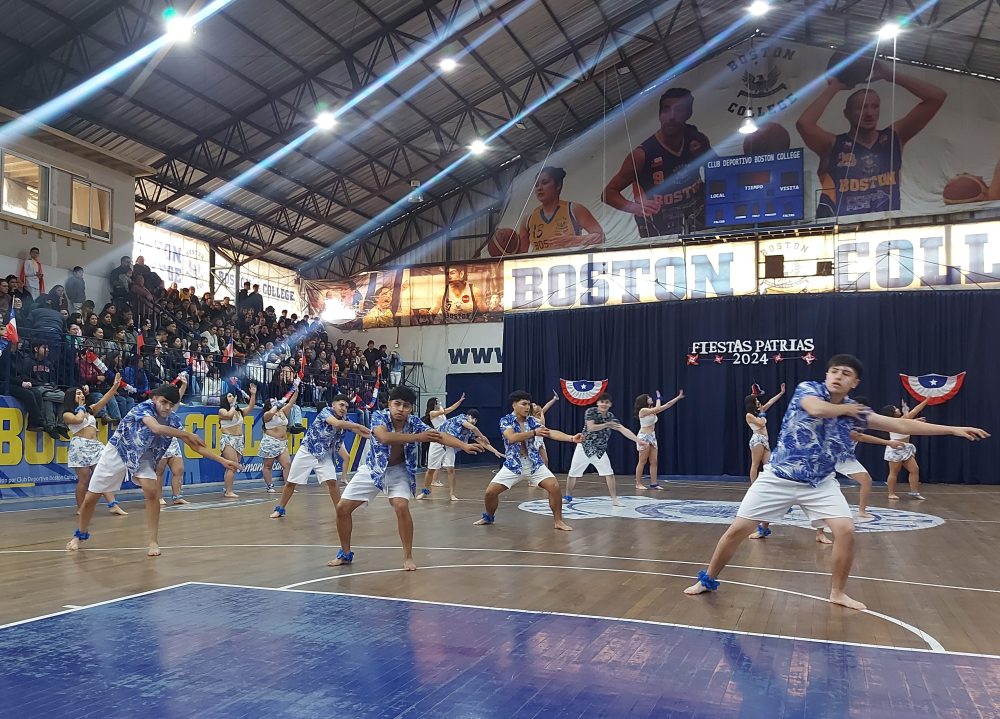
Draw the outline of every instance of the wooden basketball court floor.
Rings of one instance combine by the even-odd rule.
[[[885,500],[885,488],[876,486],[872,525],[860,525],[849,593],[870,607],[859,613],[828,604],[830,548],[816,543],[809,528],[782,524],[769,539],[744,543],[714,594],[690,598],[681,592],[703,568],[747,484],[672,480],[663,492],[634,492],[630,476],[617,478],[627,508],[611,509],[602,480],[587,474],[566,514],[575,532],[557,532],[544,512],[545,492],[521,485],[504,494],[495,526],[476,527],[491,469],[459,469],[459,502],[448,502],[446,487],[426,501],[413,501],[417,572],[403,572],[394,515],[383,497],[355,512],[352,567],[327,568],[339,545],[332,505],[324,489],[312,485],[296,493],[283,520],[268,519],[275,497],[251,482],[240,488],[241,499],[224,501],[218,491],[196,493],[189,508],[165,508],[160,527],[161,558],[146,558],[141,498],[123,494],[129,517],[110,516],[100,506],[84,550],[71,555],[62,549],[76,525],[70,500],[56,508],[14,502],[0,509],[0,678],[0,716],[83,716],[82,705],[114,715],[173,715],[183,698],[207,692],[194,716],[518,716],[969,716],[1000,717],[1000,574],[995,557],[1000,541],[1000,487],[926,485],[927,502]],[[244,707],[210,689],[238,666]],[[850,503],[857,504],[857,488],[843,487]]]

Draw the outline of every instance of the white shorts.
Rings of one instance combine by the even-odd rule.
[[[316,457],[303,449],[296,453],[291,463],[286,481],[290,484],[307,485],[310,472],[315,471],[318,483],[337,480],[337,474],[332,455],[328,453],[321,459]]]
[[[534,446],[539,450],[545,446],[544,437],[539,436],[535,436],[534,441]]]
[[[915,456],[916,450],[915,446],[910,443],[906,443],[904,447],[898,449],[887,446],[884,453],[884,459],[888,462],[903,462]]]
[[[588,457],[585,453],[583,446],[579,443],[575,448],[568,476],[573,477],[581,477],[589,466],[594,466],[600,476],[605,477],[615,475],[607,451],[600,457]]]
[[[768,438],[767,436],[753,433],[749,441],[748,446],[751,450],[757,446],[763,446],[766,450],[770,450]]]
[[[218,446],[220,453],[227,447],[234,449],[241,457],[244,455],[245,441],[244,435],[236,435],[222,434],[220,441]]]
[[[258,450],[258,457],[269,459],[273,459],[279,456],[287,450],[287,440],[278,439],[269,435],[264,435],[261,440]]]
[[[816,488],[807,483],[783,479],[774,475],[767,464],[747,491],[737,512],[737,517],[762,522],[780,522],[789,509],[794,505],[798,504],[814,527],[823,527],[825,519],[838,518],[852,519],[852,513],[836,479],[832,476],[825,478]]]
[[[853,456],[848,459],[844,459],[837,462],[835,469],[837,473],[847,476],[851,476],[857,474],[867,474],[867,470],[856,457]]]
[[[362,465],[352,478],[341,494],[341,499],[368,502],[379,494],[380,490],[375,485],[367,465]],[[405,464],[391,466],[387,468],[383,481],[385,488],[384,493],[390,498],[400,498],[408,500],[413,497]]]
[[[437,443],[431,443],[428,455],[427,465],[427,469],[455,468],[456,448]]]
[[[127,468],[114,446],[109,444],[105,446],[95,467],[87,490],[96,493],[114,492],[119,490],[127,474]],[[143,460],[132,478],[142,478],[155,480],[157,471],[150,460]]]
[[[554,477],[554,475],[545,465],[541,465],[538,470],[532,473],[530,470],[530,463],[526,459],[522,461],[522,473],[516,473],[504,466],[497,472],[491,480],[491,483],[498,483],[510,489],[521,481],[526,480],[533,486],[546,479]]]
[[[182,449],[179,440],[176,438],[172,438],[170,443],[164,455],[164,458],[178,457],[182,457]]]
[[[637,436],[636,446],[638,451],[641,451],[650,447],[654,448],[658,447],[657,441],[655,433],[639,433]]]

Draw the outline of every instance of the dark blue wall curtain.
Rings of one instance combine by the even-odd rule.
[[[744,400],[753,382],[761,385],[769,398],[785,381],[789,392],[767,413],[772,446],[791,393],[798,382],[823,379],[827,358],[841,351],[857,355],[867,368],[856,394],[866,397],[877,410],[906,396],[898,374],[967,373],[964,389],[948,403],[928,408],[924,415],[930,422],[981,426],[999,434],[997,360],[1000,349],[1000,291],[929,291],[738,297],[643,304],[553,312],[510,313],[505,316],[503,390],[526,389],[544,402],[560,379],[608,379],[614,411],[634,432],[633,399],[659,389],[666,401],[682,387],[688,397],[661,415],[657,430],[660,447],[660,475],[747,475],[749,470],[748,431],[744,421]],[[1000,437],[974,444],[954,437],[914,438],[924,482],[1000,484]],[[810,366],[799,358],[761,365],[716,364],[703,354],[699,366],[687,366],[686,355],[693,341],[814,338],[818,360]],[[581,431],[584,410],[562,399],[547,416],[548,426],[568,432]],[[619,435],[611,437],[610,455],[617,474],[632,474],[637,457],[635,446]],[[857,455],[877,481],[887,475],[881,447],[861,445]],[[567,471],[573,445],[549,442],[553,471]]]
[[[503,445],[499,429],[499,421],[502,416],[510,412],[502,387],[502,373],[465,373],[461,374],[449,374],[446,378],[447,404],[453,403],[465,392],[467,400],[451,417],[473,408],[478,409],[480,413],[478,425],[481,431],[492,443],[496,449],[503,451]],[[456,455],[456,465],[485,464],[499,466],[500,461],[490,453],[469,454],[459,451]],[[443,403],[445,398],[439,398]]]

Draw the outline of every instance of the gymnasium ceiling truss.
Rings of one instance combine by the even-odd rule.
[[[228,258],[264,260],[298,270],[309,261],[309,276],[343,277],[397,261],[423,247],[428,257],[443,258],[442,245],[473,230],[484,235],[484,221],[501,206],[513,175],[600,119],[622,101],[663,80],[665,73],[737,23],[742,26],[719,50],[761,32],[821,47],[859,48],[882,23],[910,14],[913,21],[897,42],[899,59],[1000,78],[1000,0],[774,0],[767,16],[748,22],[742,2],[712,0],[236,0],[198,29],[190,43],[175,46],[145,67],[112,83],[52,123],[61,130],[156,169],[136,182],[136,218],[206,241]],[[0,43],[0,104],[23,113],[72,87],[163,33],[164,0],[7,0]],[[295,143],[311,127],[319,106],[335,109],[367,90],[372,94],[342,113],[336,129]],[[489,135],[541,99],[543,103],[491,143],[486,155],[455,165],[473,139]],[[410,193],[412,181],[440,176],[417,203],[399,202]],[[387,82],[379,79],[417,52],[424,56]],[[459,58],[455,72],[441,72],[436,63],[446,55]],[[290,144],[294,147],[264,168],[258,163]]]

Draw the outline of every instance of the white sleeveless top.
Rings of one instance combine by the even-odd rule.
[[[242,412],[237,411],[233,418],[229,419],[220,418],[220,427],[226,429],[241,426],[243,425],[243,417]]]
[[[72,436],[89,427],[96,427],[97,423],[95,418],[92,414],[88,413],[82,423],[74,425],[67,425],[68,432]]]
[[[895,440],[899,441],[905,439],[909,437],[909,435],[890,432],[889,434],[891,440]]]
[[[447,420],[446,415],[442,414],[438,416],[431,418],[431,424],[434,429],[439,429]]]
[[[288,417],[282,412],[280,411],[275,413],[273,417],[269,420],[265,421],[264,426],[265,429],[276,429],[276,428],[288,425]]]
[[[647,430],[653,427],[657,422],[657,415],[654,413],[652,413],[647,415],[639,417],[639,425],[642,430]]]

